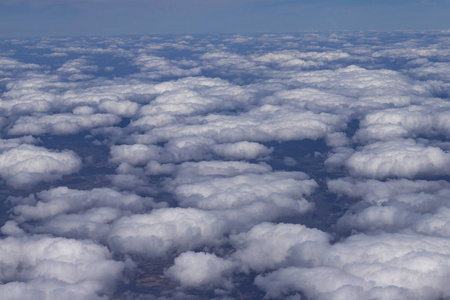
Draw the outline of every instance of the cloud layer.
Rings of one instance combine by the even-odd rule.
[[[447,71],[450,58],[448,32],[362,32],[194,36],[98,37],[0,41],[0,205],[1,211],[0,267],[1,295],[6,299],[262,299],[434,299],[450,297],[446,282],[450,272],[450,172],[449,114],[450,78]]]

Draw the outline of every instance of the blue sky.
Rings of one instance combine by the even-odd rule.
[[[449,29],[450,2],[446,0],[429,1],[381,0],[367,1],[345,0],[333,1],[329,0],[307,1],[284,0],[280,1],[268,0],[224,0],[220,1],[194,0],[80,0],[76,1],[70,0],[0,0],[0,37],[52,36],[69,35],[122,35],[127,34],[216,33],[288,32],[306,30],[401,30]]]

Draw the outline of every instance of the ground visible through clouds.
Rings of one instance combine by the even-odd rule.
[[[121,299],[445,299],[450,297],[447,281],[450,270],[450,33],[445,31],[418,32],[308,32],[293,34],[96,37],[0,41],[0,225],[0,293],[3,299]]]

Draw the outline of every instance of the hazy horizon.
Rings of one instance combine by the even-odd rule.
[[[449,29],[450,2],[446,0],[432,1],[389,1],[385,0],[365,1],[333,1],[329,0],[319,1],[230,0],[224,1],[189,0],[150,1],[134,0],[77,1],[61,0],[30,1],[2,0],[0,4],[0,37],[37,37],[50,36],[125,35],[229,33],[294,32],[309,30],[441,30]]]

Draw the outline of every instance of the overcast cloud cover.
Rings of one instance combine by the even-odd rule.
[[[14,39],[0,41],[0,193],[1,200],[0,293],[2,299],[262,299],[450,299],[448,280],[450,273],[450,68],[450,33],[446,31],[405,32],[354,32],[309,32],[289,34],[214,35]],[[49,1],[38,5],[47,6],[61,1]],[[0,5],[16,5],[11,0]]]

